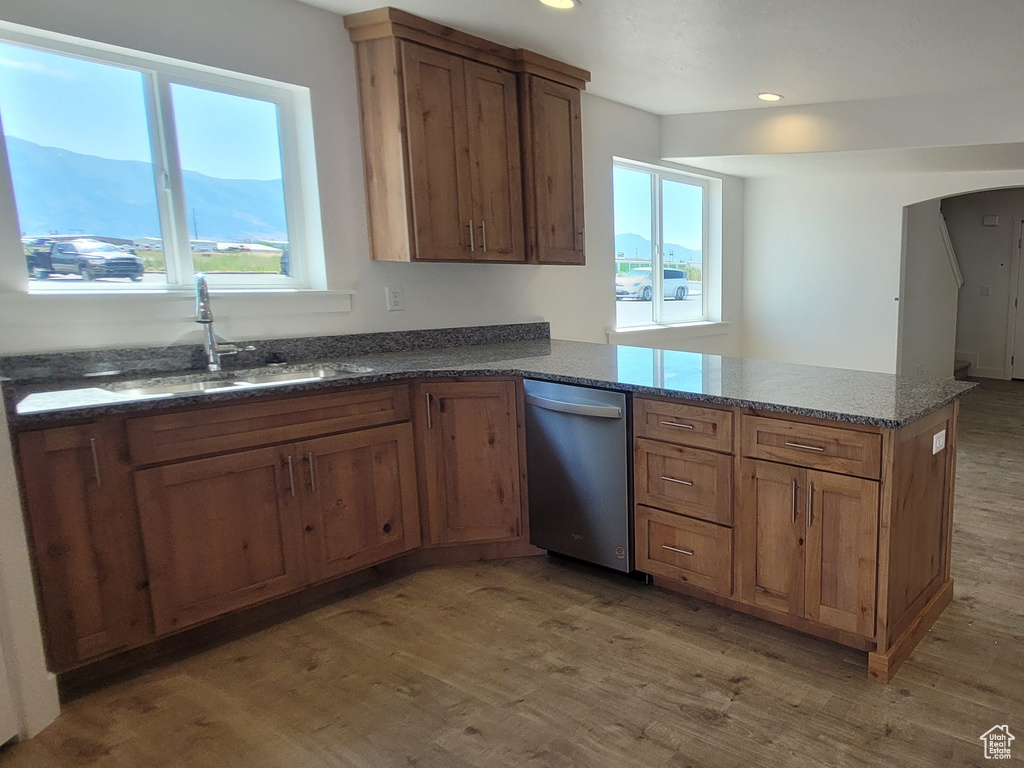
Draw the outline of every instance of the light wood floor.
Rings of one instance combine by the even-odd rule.
[[[865,655],[633,582],[544,558],[428,570],[386,584],[318,611],[76,700],[45,733],[0,755],[3,768],[59,768],[63,766],[252,766],[440,766],[446,768],[521,766],[894,766],[985,765],[980,734],[1004,722],[1018,735],[1016,761],[1024,755],[1024,385],[979,392],[964,400],[953,549],[956,598],[889,687],[866,680]]]

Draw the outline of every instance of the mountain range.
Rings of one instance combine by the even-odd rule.
[[[615,235],[615,251],[617,255],[622,254],[627,259],[638,258],[642,260],[648,260],[652,251],[651,241],[641,235],[630,233]],[[701,261],[701,251],[692,249],[677,244],[666,243],[664,247],[665,258],[675,262]]]
[[[6,141],[13,179],[21,231],[28,236],[46,235],[52,231],[124,238],[160,237],[153,168],[150,163],[103,158],[41,145],[8,135]],[[186,170],[183,175],[190,234],[197,228],[199,238],[227,241],[240,240],[287,240],[287,232],[281,180],[245,180],[217,178]]]

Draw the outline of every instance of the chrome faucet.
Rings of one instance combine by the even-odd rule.
[[[233,344],[222,344],[217,341],[214,329],[214,319],[207,280],[204,273],[200,272],[195,274],[196,306],[195,321],[204,326],[204,340],[203,344],[209,372],[218,372],[222,370],[221,359],[222,355],[233,355],[243,351],[251,351],[256,348],[252,346],[240,347]]]

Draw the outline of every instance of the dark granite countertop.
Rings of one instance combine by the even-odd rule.
[[[508,375],[672,397],[702,402],[760,408],[764,410],[899,429],[958,398],[976,385],[953,380],[908,380],[885,374],[664,350],[533,338],[525,340],[401,350],[316,359],[316,363],[340,362],[370,367],[372,372],[270,387],[242,387],[214,392],[184,393],[139,398],[106,389],[118,386],[101,379],[67,378],[59,382],[40,378],[6,381],[3,387],[10,426],[20,428],[116,413],[148,411],[190,404],[208,404],[412,378],[481,375]],[[193,369],[174,374],[168,371],[148,372],[149,383],[166,382],[184,376],[199,378],[207,376]],[[240,373],[232,370],[220,375],[230,380]]]

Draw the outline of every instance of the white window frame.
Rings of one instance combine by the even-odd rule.
[[[167,271],[167,286],[159,286],[159,291],[191,290],[194,280],[187,207],[175,127],[171,86],[176,84],[269,102],[277,107],[283,189],[291,275],[208,273],[210,288],[225,290],[325,290],[322,233],[319,226],[319,200],[306,200],[310,189],[316,190],[315,170],[303,161],[302,115],[309,113],[309,92],[307,88],[120,49],[97,43],[28,32],[0,25],[0,41],[140,72],[143,77],[146,114],[154,173],[154,183]],[[130,293],[151,292],[152,286],[111,287],[111,292]],[[96,290],[48,289],[44,285],[37,293],[103,293]],[[9,164],[4,164],[0,169],[13,184]]]
[[[614,158],[613,167],[645,173],[651,175],[652,263],[652,321],[654,326],[673,327],[708,323],[710,314],[708,281],[709,263],[711,182],[710,178],[636,161]],[[662,210],[662,180],[668,180],[702,188],[701,301],[701,316],[683,321],[666,321],[664,307],[664,268]],[[616,332],[623,332],[651,326],[644,325],[618,327],[616,310]]]

